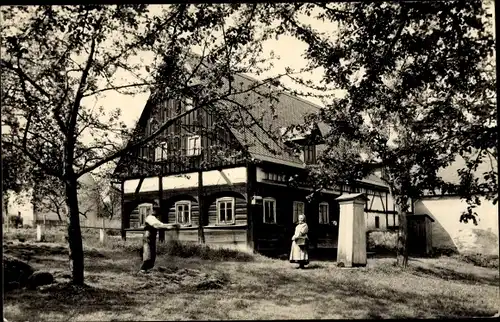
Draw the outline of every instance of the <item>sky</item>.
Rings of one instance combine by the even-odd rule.
[[[264,53],[268,53],[272,50],[280,59],[274,62],[274,67],[270,71],[259,76],[253,75],[248,75],[257,79],[261,79],[284,72],[286,67],[290,67],[293,69],[299,69],[305,67],[308,61],[302,56],[308,45],[292,36],[280,36],[278,40],[273,39],[266,41],[263,45]],[[149,93],[143,93],[132,96],[121,95],[117,93],[110,92],[104,97],[99,99],[98,104],[103,106],[105,110],[110,110],[118,107],[122,109],[123,116],[122,120],[126,123],[128,127],[133,127],[138,119],[144,107],[149,96]],[[302,22],[321,32],[334,36],[337,29],[336,24],[329,22],[323,22],[314,18],[314,13],[309,17],[304,15],[300,17]],[[318,85],[323,75],[323,69],[316,69],[314,73],[302,76]],[[493,15],[493,32],[495,37],[494,1],[485,2],[485,5]],[[293,83],[290,79],[285,78],[281,80],[288,86],[300,90],[305,88]],[[320,106],[324,106],[320,99],[312,97],[301,97]],[[344,91],[340,90],[334,91],[335,96],[340,97],[344,96]],[[152,5],[150,11],[160,10],[161,6]],[[144,59],[151,59],[151,57],[144,57]]]
[[[307,47],[305,43],[291,36],[280,36],[278,40],[272,39],[263,43],[264,53],[268,53],[272,50],[280,59],[274,62],[274,67],[270,71],[259,76],[253,75],[248,75],[257,79],[261,79],[284,72],[286,67],[290,67],[293,69],[299,69],[305,67],[307,62],[303,55]],[[138,119],[144,107],[149,96],[149,92],[133,95],[122,95],[115,92],[109,92],[103,97],[99,98],[98,105],[102,105],[106,111],[119,107],[122,111],[122,120],[126,123],[129,128],[133,127]],[[310,16],[303,15],[300,18],[302,22],[321,32],[334,36],[337,29],[336,24],[329,22],[323,22],[314,18],[314,13]],[[318,85],[323,75],[323,69],[317,69],[314,73],[303,76]],[[282,80],[287,86],[300,90],[306,89],[294,83],[289,79],[284,78]],[[320,99],[312,97],[301,97],[320,106],[324,106]],[[161,10],[161,5],[152,5],[149,10],[153,12]],[[494,16],[493,1],[485,4]],[[335,96],[340,97],[344,96],[344,91],[340,90],[334,91]],[[151,60],[153,56],[145,56],[140,59]],[[495,20],[493,16],[493,29],[495,32]]]
[[[258,76],[254,75],[248,75],[261,80],[270,76],[285,72],[285,67],[290,67],[293,69],[298,69],[306,67],[307,61],[302,56],[307,47],[305,43],[291,36],[281,36],[278,40],[274,39],[263,42],[264,53],[268,53],[272,50],[276,56],[280,56],[280,60],[275,61],[274,66],[271,70]],[[118,107],[122,109],[122,120],[126,123],[128,127],[133,127],[140,116],[149,96],[149,92],[137,94],[133,96],[120,94],[115,92],[108,92],[108,94],[98,100],[98,104],[103,106],[105,110],[111,110]],[[302,19],[303,22],[310,25],[317,30],[330,33],[335,31],[335,25],[318,21],[311,17],[304,16]],[[315,72],[304,76],[318,84],[322,75],[322,70],[316,70]],[[305,89],[299,85],[295,84],[289,79],[281,79],[287,85],[298,90]],[[302,97],[305,99],[318,105],[323,106],[321,100],[311,97]],[[335,95],[342,96],[344,91],[335,91]],[[151,59],[150,56],[144,59]]]

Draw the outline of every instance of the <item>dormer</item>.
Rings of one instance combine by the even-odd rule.
[[[316,124],[312,123],[313,124],[306,125],[283,127],[280,129],[282,138],[285,144],[291,147],[295,145],[300,146],[300,151],[298,156],[301,161],[305,164],[309,164],[316,163],[316,145],[322,143],[323,140],[321,132]]]

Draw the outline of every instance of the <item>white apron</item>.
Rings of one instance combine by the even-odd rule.
[[[306,264],[309,262],[308,258],[307,243],[303,246],[296,245],[295,239],[298,237],[304,237],[308,239],[307,232],[308,234],[308,227],[306,223],[302,223],[297,225],[294,236],[292,238],[292,243],[290,255],[290,263],[297,263],[302,262]]]

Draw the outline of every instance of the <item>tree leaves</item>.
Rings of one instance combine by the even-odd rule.
[[[345,99],[332,101],[320,114],[320,119],[332,127],[329,136],[344,137],[352,142],[363,142],[370,151],[371,159],[381,161],[392,174],[395,191],[416,198],[422,195],[422,190],[443,184],[435,177],[438,170],[449,165],[457,153],[470,153],[476,149],[492,149],[497,142],[496,125],[485,126],[484,120],[494,114],[494,104],[490,103],[495,96],[490,90],[495,83],[495,77],[482,72],[485,62],[490,60],[493,48],[491,31],[486,28],[486,11],[479,0],[465,3],[429,3],[424,6],[416,3],[346,3],[329,6],[318,4],[321,12],[320,17],[340,22],[337,38],[325,37],[315,30],[300,23],[299,10],[293,14],[286,5],[277,13],[283,20],[288,32],[307,43],[306,57],[314,64],[324,67],[324,82],[346,89],[347,95]],[[397,132],[395,138],[389,141],[385,133],[388,127]],[[362,68],[365,72],[360,78],[352,77]],[[359,120],[370,117],[371,126]],[[480,157],[477,162],[482,162],[485,157]],[[474,169],[471,163],[467,169]],[[470,114],[478,118],[473,120]]]

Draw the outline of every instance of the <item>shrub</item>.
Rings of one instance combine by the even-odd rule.
[[[192,243],[186,243],[175,241],[171,241],[164,244],[158,244],[158,255],[162,254],[186,258],[191,257],[197,257],[205,260],[222,261],[241,261],[245,262],[254,260],[254,256],[245,252],[224,248],[212,248],[207,245],[203,245]]]
[[[16,229],[10,229],[7,231],[4,230],[4,240],[16,240],[20,239],[29,240],[34,240],[36,237],[36,230],[34,229],[20,228]]]
[[[109,236],[120,236],[121,234],[121,230],[119,229],[106,229],[106,234]]]
[[[452,256],[458,254],[456,249],[449,247],[442,247],[436,248],[435,246],[432,250],[432,252],[431,256],[433,257],[448,256]]]
[[[470,263],[476,266],[484,267],[489,268],[493,268],[497,269],[499,266],[499,256],[497,255],[486,255],[478,253],[463,253],[465,254],[461,254],[455,255],[456,258],[467,263]]]
[[[368,250],[373,251],[380,253],[385,252],[395,252],[397,245],[397,232],[393,231],[383,230],[377,230],[373,231],[367,231],[367,246]]]

